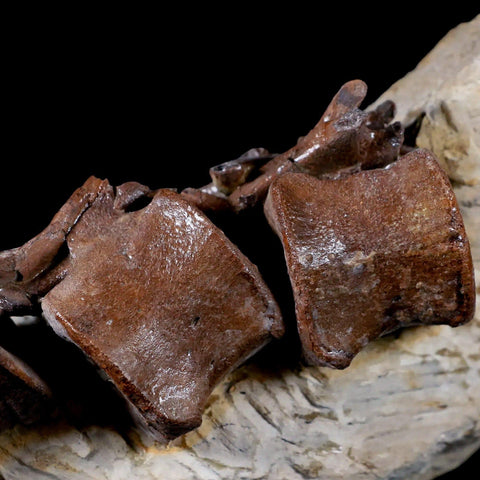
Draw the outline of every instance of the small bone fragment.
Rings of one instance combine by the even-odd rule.
[[[230,210],[230,203],[225,195],[218,191],[217,187],[212,183],[198,189],[189,187],[181,191],[181,195],[193,205],[202,211],[207,212],[222,212]]]
[[[252,148],[236,159],[228,161],[210,168],[209,173],[212,179],[212,183],[199,188],[186,188],[180,193],[199,209],[205,212],[225,212],[231,210],[231,205],[228,199],[228,195],[234,190],[245,183],[251,174],[273,158],[275,155],[269,153],[265,148]]]
[[[6,251],[0,252],[0,315],[25,315],[37,313],[37,300],[39,296],[45,293],[63,277],[68,260],[58,257],[67,235],[96,198],[101,182],[94,177],[90,177],[83,186],[76,190],[57,213],[47,227],[39,234],[22,246]]]
[[[53,411],[53,403],[51,397],[51,393],[48,387],[29,366],[20,359],[0,346],[0,429],[10,428],[19,423],[26,425],[36,422],[45,418]]]
[[[272,159],[274,155],[270,154],[265,148],[252,148],[246,152],[237,159],[223,163],[214,167],[210,168],[209,172],[212,179],[213,183],[218,190],[224,194],[229,194],[239,186],[245,183],[249,175],[254,169]]]

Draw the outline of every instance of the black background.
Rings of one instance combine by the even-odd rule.
[[[328,10],[313,10],[307,5],[294,9],[259,10],[235,3],[213,9],[183,5],[163,11],[113,10],[106,12],[55,12],[61,19],[44,11],[41,21],[32,11],[27,21],[24,17],[12,19],[12,31],[4,47],[2,75],[2,155],[0,181],[1,219],[0,250],[19,246],[40,231],[74,190],[91,175],[109,179],[114,186],[133,179],[153,188],[199,186],[209,183],[208,167],[234,158],[250,148],[262,146],[275,153],[288,149],[317,122],[329,101],[344,82],[359,77],[370,87],[364,107],[372,102],[393,83],[413,68],[450,29],[480,13],[473,6],[445,4],[422,12],[407,5],[385,3],[374,12],[362,6],[351,7],[339,2]],[[479,465],[479,454],[470,464]],[[460,478],[455,475],[441,478]]]

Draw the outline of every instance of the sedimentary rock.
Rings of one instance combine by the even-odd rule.
[[[444,83],[440,89],[435,92],[425,110],[425,115],[421,123],[420,129],[416,139],[416,144],[421,147],[427,148],[437,153],[439,160],[451,179],[458,182],[473,185],[480,184],[480,165],[477,160],[480,156],[480,54],[472,62],[461,70],[456,77]]]
[[[416,140],[416,145],[433,151],[451,178],[456,181],[470,185],[480,184],[480,166],[478,159],[480,150],[480,14],[470,22],[464,23],[451,30],[418,65],[415,69],[396,82],[370,106],[374,108],[386,100],[393,100],[397,106],[397,111],[394,119],[401,122],[405,127],[411,127],[420,131]]]

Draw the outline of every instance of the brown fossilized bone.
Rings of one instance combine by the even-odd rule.
[[[252,148],[235,160],[226,162],[210,168],[209,172],[212,179],[212,183],[216,187],[217,191],[227,195],[231,194],[237,187],[244,184],[254,170],[262,166],[276,155],[270,154],[265,148]]]
[[[82,220],[83,215],[94,203],[103,188],[103,182],[99,179],[92,176],[81,187],[76,190],[53,218],[49,225],[38,235],[20,247],[0,252],[0,315],[18,315],[39,314],[39,299],[58,283],[67,273],[71,258],[65,248],[67,237],[75,225]],[[149,188],[136,182],[128,182],[117,187],[114,203],[114,210],[120,213],[142,198],[150,198],[156,193]]]
[[[20,315],[38,313],[38,298],[49,290],[63,277],[68,260],[61,251],[69,232],[96,198],[98,181],[92,177],[83,186],[76,190],[70,198],[54,217],[48,226],[39,234],[21,247],[6,251],[0,252],[0,315]]]
[[[209,173],[212,179],[211,183],[198,189],[194,188],[186,188],[180,193],[204,212],[217,212],[228,211],[233,209],[228,197],[236,188],[242,185],[256,173],[258,175],[259,169],[276,156],[270,153],[265,148],[252,148],[235,160],[228,161],[210,168]]]
[[[397,159],[403,142],[403,128],[398,122],[391,124],[395,108],[393,103],[388,101],[380,105],[373,112],[364,112],[358,108],[367,94],[367,86],[361,80],[355,80],[345,83],[332,100],[316,126],[293,147],[280,155],[276,155],[258,169],[258,176],[247,182],[248,175],[238,175],[236,183],[228,184],[228,188],[224,188],[224,184],[215,183],[199,189],[187,189],[184,193],[203,210],[225,210],[230,209],[238,212],[255,205],[265,198],[269,187],[273,180],[283,173],[291,171],[299,171],[321,178],[337,177],[357,171],[386,165]],[[225,170],[244,173],[240,165],[242,157],[236,161],[229,162],[213,168],[211,172]]]
[[[112,381],[126,400],[139,426],[158,439],[169,439],[200,425],[204,405],[212,389],[222,376],[244,361],[270,340],[283,335],[283,325],[278,307],[257,269],[202,212],[188,202],[186,198],[168,189],[153,190],[135,182],[128,182],[115,189],[106,182],[91,176],[69,199],[45,230],[23,246],[1,254],[1,305],[3,315],[38,313],[39,302],[48,321],[61,336],[77,344]],[[139,200],[149,203],[139,210],[134,208]]]
[[[366,94],[366,84],[356,79],[343,85],[330,103],[317,125],[291,149],[278,155],[261,148],[251,149],[238,159],[210,168],[211,183],[201,188],[188,188],[179,194],[170,189],[153,189],[132,181],[114,188],[106,181],[91,176],[69,199],[45,230],[23,246],[0,253],[0,317],[42,313],[58,334],[74,343],[103,371],[126,401],[138,425],[159,440],[171,439],[198,426],[209,394],[220,378],[284,331],[279,309],[257,269],[203,212],[239,212],[265,201],[266,217],[282,240],[295,298],[298,328],[307,363],[345,368],[366,343],[397,328],[414,324],[445,323],[455,326],[469,320],[473,313],[473,275],[468,243],[450,184],[430,154],[417,150],[397,161],[403,141],[403,128],[393,120],[395,105],[387,101],[369,113],[358,109]]]
[[[154,191],[135,182],[126,183],[115,190],[108,182],[91,177],[68,201],[45,230],[24,246],[3,254],[3,296],[4,314],[32,311],[39,300],[45,317],[58,334],[74,343],[106,374],[126,400],[139,427],[160,440],[171,439],[199,425],[207,398],[220,378],[252,355],[272,339],[283,335],[283,325],[277,304],[256,268],[205,215],[180,195],[168,189]],[[63,242],[68,244],[68,255],[59,262],[57,258]],[[141,199],[151,201],[139,210],[132,207]]]
[[[43,380],[26,364],[20,359],[13,355],[0,346],[0,430],[11,427],[18,423],[27,425],[43,419],[50,415],[54,411],[52,397],[50,390]]]
[[[325,365],[344,369],[367,343],[398,328],[418,324],[437,324],[460,325],[473,318],[475,297],[472,258],[462,219],[450,182],[431,153],[416,149],[388,167],[365,171],[334,180],[320,180],[302,173],[289,173],[278,178],[271,186],[265,205],[266,216],[282,242],[294,294],[298,329],[306,362],[313,365]]]

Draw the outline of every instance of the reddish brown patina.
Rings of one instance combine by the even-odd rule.
[[[295,298],[297,322],[305,360],[310,364],[345,368],[368,342],[400,327],[421,324],[437,324],[460,325],[473,318],[475,297],[472,260],[468,241],[457,203],[449,181],[431,153],[417,149],[386,168],[365,171],[336,180],[319,180],[306,174],[290,173],[277,179],[271,186],[265,206],[266,217],[282,241]]]
[[[198,426],[209,394],[222,377],[284,331],[279,308],[256,268],[203,212],[238,212],[265,202],[266,217],[282,240],[295,299],[298,328],[306,362],[344,369],[367,342],[405,325],[445,323],[455,327],[472,319],[474,300],[473,270],[468,241],[450,183],[431,154],[417,149],[398,160],[403,145],[403,127],[392,122],[395,106],[387,101],[369,113],[358,109],[366,94],[366,84],[356,79],[343,85],[316,126],[291,149],[278,155],[256,147],[235,160],[210,168],[212,182],[204,187],[186,189],[179,194],[169,188],[156,190],[132,181],[114,188],[105,180],[91,177],[72,195],[45,230],[23,246],[0,253],[0,323],[10,315],[43,314],[56,333],[77,345],[105,374],[125,398],[138,425],[159,440],[171,439]],[[28,402],[32,392],[45,391],[41,380],[29,381],[29,371],[6,352],[0,349],[0,400],[22,389]]]
[[[191,205],[180,195],[169,190],[159,190],[148,205],[141,210],[130,212],[115,208],[116,200],[113,189],[107,182],[98,182],[96,199],[67,236],[71,260],[64,279],[47,294],[41,303],[44,315],[57,333],[74,342],[105,372],[128,401],[138,424],[160,440],[173,438],[199,425],[207,398],[220,378],[247,359],[270,340],[282,336],[283,326],[277,305],[256,268],[204,214]]]

